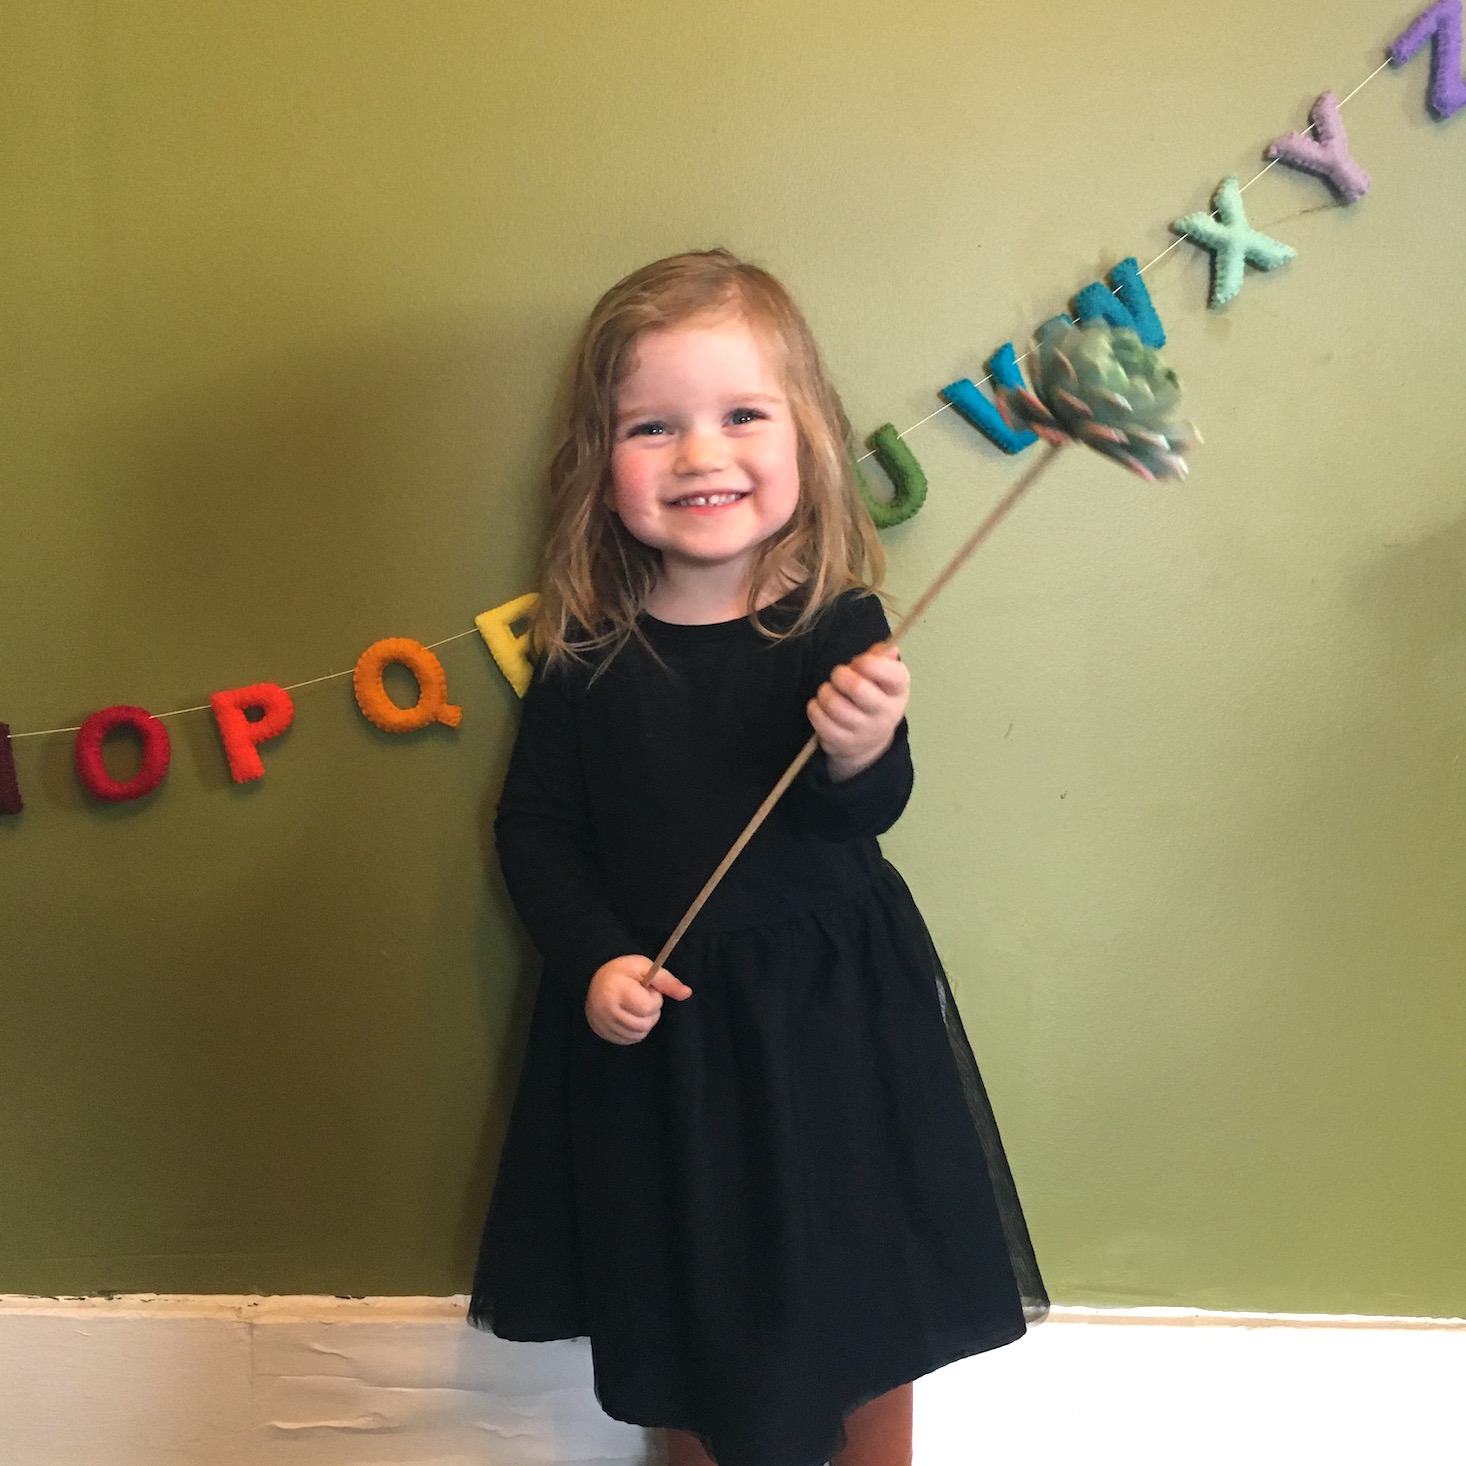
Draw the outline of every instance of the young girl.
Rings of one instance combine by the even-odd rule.
[[[615,1418],[667,1430],[670,1466],[902,1466],[911,1460],[911,1380],[952,1361],[1018,1338],[1047,1303],[996,1129],[942,969],[909,892],[876,843],[902,812],[913,782],[904,717],[909,683],[874,591],[884,559],[852,478],[849,425],[800,312],[775,279],[721,250],[660,260],[615,285],[593,310],[578,352],[568,430],[551,466],[552,522],[532,636],[538,661],[495,822],[503,877],[546,966],[472,1293],[470,1319],[509,1340],[591,1337],[598,1399]],[[821,748],[739,858],[648,989],[643,983],[654,954],[813,727]]]

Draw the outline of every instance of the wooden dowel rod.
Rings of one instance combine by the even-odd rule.
[[[890,634],[889,643],[896,643],[929,608],[949,582],[1050,465],[1064,444],[1049,444],[1041,457],[1021,476],[924,591]],[[692,922],[744,848],[818,748],[818,738],[812,735],[768,794],[676,926],[641,982],[648,986],[663,967]]]

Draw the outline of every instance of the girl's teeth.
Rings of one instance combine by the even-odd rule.
[[[721,494],[704,496],[692,496],[684,498],[679,501],[682,505],[690,507],[715,507],[737,501],[743,495],[736,493]]]

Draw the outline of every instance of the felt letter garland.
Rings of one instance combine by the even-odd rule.
[[[220,733],[232,778],[237,784],[259,779],[266,771],[257,749],[260,743],[276,736],[290,726],[294,712],[292,699],[284,689],[273,683],[262,683],[210,695],[210,701]],[[251,710],[262,710],[263,718],[251,722],[246,714]]]
[[[928,487],[927,479],[918,461],[892,424],[888,422],[870,436],[868,442],[873,454],[893,484],[893,494],[889,501],[878,500],[870,491],[857,465],[857,480],[861,495],[877,529],[886,529],[910,519],[918,512],[924,503]]]
[[[1158,350],[1166,345],[1165,332],[1140,273],[1136,258],[1132,256],[1113,267],[1107,274],[1108,286],[1097,281],[1080,291],[1073,300],[1075,317],[1080,324],[1099,318],[1114,327],[1124,327],[1134,330],[1144,346]]]
[[[1347,136],[1340,115],[1338,102],[1331,90],[1318,97],[1310,114],[1310,125],[1316,137],[1312,138],[1303,132],[1292,132],[1273,141],[1266,150],[1267,157],[1319,176],[1344,203],[1354,202],[1363,197],[1370,187],[1370,178],[1349,153]]]
[[[0,814],[17,815],[22,812],[23,806],[13,755],[8,724],[0,722]]]
[[[966,377],[941,390],[941,398],[1006,454],[1022,453],[1042,436],[1055,443],[1084,442],[1149,478],[1179,477],[1194,434],[1184,425],[1149,423],[1164,392],[1146,376],[1144,402],[1112,389],[1115,363],[1129,372],[1145,363],[1139,352],[1162,348],[1167,337],[1133,256],[1073,296],[1073,318],[1058,314],[1042,327],[1029,389],[1010,341],[987,360],[992,400]],[[364,715],[385,731],[402,732],[439,722],[458,727],[463,711],[447,701],[446,673],[429,648],[407,637],[376,641],[360,658],[354,672],[355,695]],[[166,777],[171,751],[165,726],[144,709],[120,706],[95,712],[77,731],[74,755],[79,778],[96,798],[111,801],[140,799]],[[1218,184],[1211,212],[1195,212],[1171,222],[1172,231],[1211,251],[1211,308],[1229,304],[1245,284],[1247,267],[1270,271],[1296,257],[1295,249],[1250,227],[1235,175]],[[1442,121],[1466,107],[1466,77],[1462,77],[1463,0],[1433,0],[1388,47],[1386,62],[1400,69],[1429,44],[1431,51],[1427,106]],[[1351,155],[1337,97],[1329,90],[1315,99],[1308,130],[1284,134],[1267,145],[1267,158],[1314,174],[1345,203],[1357,201],[1370,189],[1370,178]],[[258,746],[290,727],[295,708],[287,690],[271,682],[212,694],[210,700],[234,782],[257,780],[265,773]],[[927,491],[926,476],[895,426],[887,423],[867,440],[894,488],[889,500],[874,497],[856,465],[860,490],[878,529],[900,524],[920,511]],[[528,633],[513,629],[531,615],[538,598],[531,592],[476,616],[476,625],[500,670],[518,695],[524,696],[532,680]],[[111,779],[102,758],[104,739],[122,725],[135,729],[142,742],[141,768],[130,780]],[[0,817],[24,810],[8,725],[0,722]],[[394,660],[414,673],[420,694],[413,708],[400,708],[387,694],[382,673]],[[1084,328],[1114,338],[1113,361],[1085,357]],[[1090,375],[1105,390],[1083,400],[1076,388]],[[1037,470],[1019,480],[1025,489]],[[1047,342],[1051,371],[1043,365]]]
[[[426,647],[415,639],[398,637],[379,640],[363,652],[354,669],[353,686],[358,705],[367,719],[386,732],[399,733],[420,729],[436,721],[451,727],[460,726],[463,709],[448,703],[446,674],[439,659]],[[406,666],[418,682],[420,696],[415,706],[405,709],[398,706],[386,692],[382,674],[387,665],[394,662]]]
[[[101,710],[89,716],[78,731],[74,747],[74,759],[78,776],[84,787],[96,798],[112,802],[122,802],[140,798],[156,789],[167,773],[171,754],[170,737],[161,721],[142,708],[119,705]],[[111,731],[122,726],[134,728],[142,738],[142,760],[138,772],[130,779],[123,781],[114,780],[106,769],[102,755],[102,743]]]
[[[1439,0],[1419,15],[1387,51],[1391,63],[1398,67],[1409,61],[1429,39],[1432,47],[1428,105],[1438,120],[1445,120],[1466,105],[1466,84],[1461,75],[1463,16],[1462,0]]]
[[[1017,455],[1038,441],[1037,434],[1010,426],[997,407],[984,396],[970,379],[964,378],[943,388],[940,395],[956,409],[961,416],[1004,452]],[[987,361],[987,370],[998,387],[1018,388],[1026,385],[1011,342],[1005,344]]]
[[[513,625],[528,618],[538,601],[537,593],[530,592],[476,616],[475,623],[499,669],[519,697],[523,698],[529,686],[533,669],[527,653],[529,633],[515,634],[512,629]]]
[[[1242,289],[1246,263],[1268,272],[1296,257],[1295,249],[1251,228],[1246,217],[1237,180],[1234,174],[1224,180],[1214,195],[1215,220],[1210,213],[1197,212],[1173,221],[1171,229],[1212,251],[1213,258],[1210,306],[1215,310],[1231,301]]]

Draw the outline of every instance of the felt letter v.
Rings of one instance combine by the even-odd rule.
[[[983,395],[970,379],[964,378],[942,389],[940,395],[987,438],[1006,453],[1018,454],[1039,440],[1031,430],[1011,427],[997,407]],[[1011,341],[1003,345],[987,362],[990,379],[1005,387],[1020,387],[1025,385]]]

